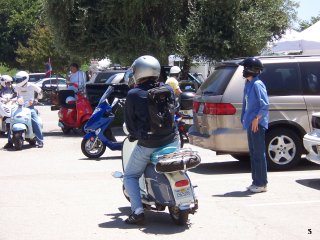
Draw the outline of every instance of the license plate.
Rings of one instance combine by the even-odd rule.
[[[185,115],[187,115],[191,117],[193,116],[193,111],[191,110],[181,110],[181,112]]]
[[[204,103],[201,103],[199,107],[198,113],[203,113],[204,107]]]
[[[192,193],[191,194],[191,190],[190,188],[186,188],[186,189],[175,190],[176,195],[178,199],[189,197],[190,197]]]

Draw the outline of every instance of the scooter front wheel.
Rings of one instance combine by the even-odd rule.
[[[98,138],[93,141],[89,140],[91,139],[86,139],[84,137],[81,143],[81,149],[83,153],[83,154],[89,158],[98,158],[103,155],[106,149],[106,147],[99,138]]]
[[[181,210],[177,207],[169,207],[169,212],[172,219],[175,224],[180,225],[186,225],[188,221],[189,214],[189,210]]]
[[[23,144],[24,141],[22,136],[22,132],[17,132],[13,134],[12,140],[14,147],[15,150],[22,150]]]

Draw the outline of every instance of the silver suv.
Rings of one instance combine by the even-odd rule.
[[[297,164],[305,151],[302,140],[304,135],[311,130],[311,113],[320,111],[320,56],[279,56],[277,57],[258,57],[264,65],[264,69],[260,77],[265,84],[268,92],[270,104],[269,109],[269,128],[266,133],[266,151],[269,168],[282,170],[291,168]],[[230,154],[238,160],[249,160],[247,137],[240,121],[243,93],[245,80],[242,76],[243,67],[238,64],[244,59],[235,59],[218,63],[213,72],[201,86],[197,92],[193,102],[194,124],[189,130],[189,139],[191,144],[216,151],[219,154]]]

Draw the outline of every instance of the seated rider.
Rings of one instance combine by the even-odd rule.
[[[180,67],[176,66],[172,66],[169,73],[169,77],[166,81],[165,84],[167,84],[171,86],[177,98],[182,92],[179,86],[179,82],[178,81],[180,77],[181,71]]]
[[[124,185],[130,199],[132,214],[124,222],[128,224],[136,224],[144,220],[144,211],[140,194],[139,179],[143,173],[147,165],[150,161],[151,154],[158,148],[170,145],[179,148],[180,144],[178,132],[176,126],[168,127],[165,131],[153,133],[151,130],[151,124],[147,98],[148,94],[148,90],[158,86],[157,81],[160,75],[160,64],[158,60],[151,56],[142,56],[135,60],[132,66],[134,84],[129,84],[135,86],[127,94],[125,108],[125,122],[129,135],[129,141],[138,140],[137,144],[132,153],[125,169],[124,170]],[[171,92],[172,99],[174,99],[174,94],[170,86],[166,85],[166,86]]]
[[[0,77],[1,88],[0,93],[0,97],[4,97],[4,95],[9,94],[13,95],[11,97],[11,99],[12,99],[16,97],[16,93],[15,93],[13,88],[12,85],[13,80],[11,76],[7,75],[4,75]],[[8,138],[8,142],[5,144],[4,149],[7,149],[13,147],[10,131],[10,123],[7,123],[6,126]]]
[[[16,75],[16,85],[15,90],[18,96],[23,98],[26,103],[27,101],[27,106],[31,111],[31,117],[33,132],[34,132],[36,136],[37,146],[40,148],[44,147],[43,146],[43,136],[41,127],[39,122],[38,115],[34,106],[38,99],[41,99],[43,95],[42,94],[42,89],[36,85],[28,82],[29,80],[29,74],[25,71],[19,71]],[[35,96],[36,94],[36,98],[35,100]]]
[[[85,88],[86,78],[86,74],[80,70],[79,69],[79,65],[76,63],[72,63],[70,66],[70,75],[67,81],[68,86],[69,85],[67,89],[69,90],[73,90],[76,94],[78,91],[83,92],[84,92]]]

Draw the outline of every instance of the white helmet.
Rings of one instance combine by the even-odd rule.
[[[17,72],[15,76],[16,82],[16,86],[21,87],[25,85],[29,80],[29,74],[25,71],[21,71]]]
[[[181,72],[181,71],[180,67],[176,66],[174,66],[170,68],[170,74],[169,72],[170,75],[175,74],[180,74]]]
[[[66,104],[74,104],[76,102],[76,98],[71,96],[68,96],[66,99]]]
[[[13,80],[11,76],[7,75],[3,75],[0,77],[1,85],[4,87],[6,87],[6,83],[11,83]]]
[[[153,77],[155,77],[155,81],[159,78],[160,74],[160,64],[158,60],[152,56],[146,55],[138,58],[133,62],[132,66],[134,82],[138,84],[142,82],[144,78]]]

